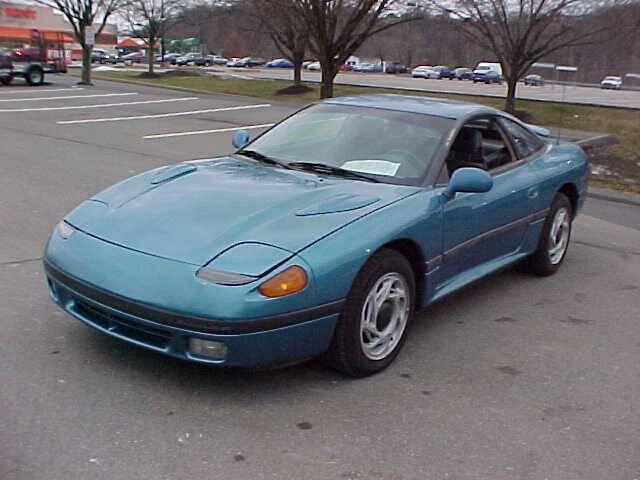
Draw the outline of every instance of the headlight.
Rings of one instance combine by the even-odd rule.
[[[55,230],[59,236],[66,240],[67,239],[74,233],[75,229],[70,225],[63,220],[64,221],[60,221]]]
[[[307,286],[308,280],[306,273],[300,266],[291,266],[260,285],[258,289],[261,294],[269,298],[280,297],[301,291]]]
[[[223,271],[215,270],[205,266],[200,269],[195,275],[200,279],[212,283],[223,285],[243,285],[253,281],[257,278],[252,276]]]

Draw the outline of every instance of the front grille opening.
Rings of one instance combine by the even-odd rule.
[[[158,349],[165,350],[168,348],[170,341],[170,334],[161,330],[134,323],[127,319],[116,314],[111,313],[94,305],[90,305],[85,302],[76,300],[75,305],[76,311],[90,322],[104,329],[138,342]]]

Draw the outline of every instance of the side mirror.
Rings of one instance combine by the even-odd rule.
[[[445,197],[448,199],[454,198],[456,192],[480,193],[489,191],[493,186],[493,179],[486,171],[479,168],[471,167],[464,167],[455,170],[444,193]]]
[[[247,145],[250,141],[250,134],[245,130],[239,130],[234,133],[232,140],[232,143],[234,147],[238,149],[242,148]]]

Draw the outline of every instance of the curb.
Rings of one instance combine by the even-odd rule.
[[[575,143],[585,150],[593,148],[603,147],[617,144],[619,142],[616,136],[611,134],[604,134],[576,141]]]
[[[589,187],[587,193],[587,197],[589,197],[633,206],[640,206],[640,194],[610,190],[594,187]]]

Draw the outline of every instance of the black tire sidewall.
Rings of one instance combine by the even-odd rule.
[[[26,80],[28,84],[34,86],[43,84],[44,76],[42,69],[36,67],[28,70],[26,76]],[[32,76],[34,72],[38,72],[39,74],[39,81],[34,81]]]
[[[540,235],[537,249],[529,260],[529,270],[538,275],[545,276],[555,273],[560,267],[564,261],[569,248],[572,232],[572,222],[574,213],[570,200],[562,193],[558,193],[555,197],[548,213]],[[569,227],[569,236],[567,240],[567,246],[560,261],[555,264],[550,262],[548,250],[548,241],[550,232],[556,213],[560,208],[566,208],[569,213],[570,218]]]
[[[351,288],[335,329],[333,341],[327,355],[330,364],[342,372],[355,377],[360,377],[372,374],[384,369],[393,362],[406,340],[407,332],[415,306],[416,291],[414,275],[411,266],[406,258],[395,250],[384,249],[379,251],[370,258],[360,271]],[[410,311],[406,326],[401,338],[395,348],[385,358],[378,360],[370,359],[362,352],[360,322],[361,314],[367,295],[377,280],[384,275],[392,272],[400,274],[408,285],[410,296]]]

